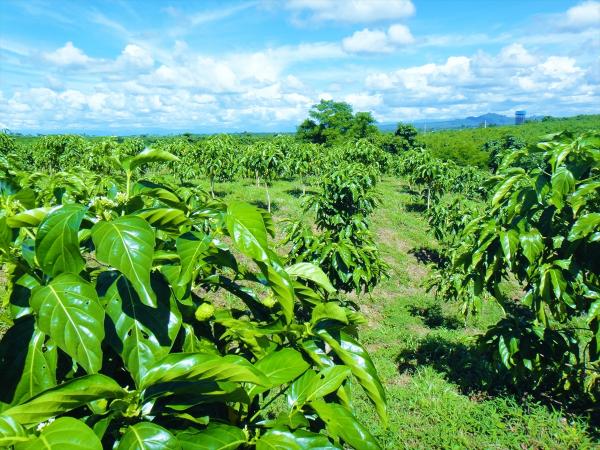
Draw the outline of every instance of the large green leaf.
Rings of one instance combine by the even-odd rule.
[[[523,252],[523,253],[530,263],[533,264],[541,253],[544,247],[542,237],[538,230],[532,228],[530,231],[519,234],[519,239]]]
[[[235,450],[241,445],[247,442],[247,437],[243,430],[233,426],[221,424],[210,425],[207,429],[200,431],[184,431],[176,436],[181,445],[183,450]]]
[[[245,382],[268,386],[270,382],[265,375],[244,358],[235,355],[219,356],[211,354],[193,353],[175,353],[167,356],[153,366],[142,380],[141,387],[145,388],[152,385],[174,381],[200,381],[204,380]]]
[[[23,425],[36,424],[84,405],[95,400],[121,398],[128,394],[113,379],[101,374],[94,374],[77,378],[48,390],[20,405],[11,408],[3,412],[3,415],[10,416]]]
[[[56,381],[55,371],[57,354],[55,345],[45,345],[46,335],[36,328],[34,317],[30,315],[16,320],[14,324],[6,333],[0,342],[0,366],[6,369],[0,371],[0,402],[12,405],[18,404],[55,385]]]
[[[315,283],[330,293],[334,293],[335,290],[327,276],[322,269],[314,264],[305,262],[301,262],[288,267],[285,269],[289,275],[309,280]]]
[[[133,195],[142,195],[157,199],[170,206],[174,206],[176,207],[181,206],[182,200],[171,190],[167,187],[147,180],[140,180],[133,186]]]
[[[558,209],[562,209],[564,202],[564,197],[572,193],[575,187],[575,181],[572,172],[565,167],[560,167],[552,176],[551,180],[552,190],[552,202]]]
[[[354,338],[344,331],[340,331],[334,338],[328,331],[322,329],[317,331],[318,336],[329,345],[346,366],[348,366],[375,405],[378,413],[383,423],[384,427],[387,425],[387,417],[385,392],[379,378],[375,367],[368,353]]]
[[[316,324],[321,320],[336,320],[343,323],[348,324],[348,320],[346,312],[346,309],[341,306],[336,302],[327,302],[316,305],[311,314],[311,323]]]
[[[7,225],[12,228],[29,227],[37,227],[46,216],[53,208],[51,207],[41,207],[39,208],[31,209],[15,215],[7,217]]]
[[[189,232],[179,236],[176,240],[176,245],[177,251],[180,257],[181,264],[181,268],[178,285],[184,285],[190,282],[202,255],[207,251],[212,240],[211,236],[197,232]]]
[[[86,211],[85,206],[74,204],[60,207],[50,212],[41,222],[36,235],[35,250],[38,263],[44,272],[53,277],[65,272],[79,273],[85,264],[79,250],[79,244],[78,231]]]
[[[263,261],[268,261],[268,244],[267,231],[263,217],[258,208],[246,203],[238,202],[233,202],[228,205],[225,220],[229,233],[239,250],[247,256],[256,260]]]
[[[35,288],[31,300],[31,305],[37,316],[36,320],[40,330],[51,337],[57,345],[77,362],[89,373],[97,372],[102,364],[102,353],[101,344],[104,337],[104,310],[99,301],[94,287],[77,275],[64,273],[60,275],[45,286]]]
[[[351,375],[351,371],[348,367],[339,365],[323,368],[318,374],[314,370],[309,370],[291,385],[288,391],[287,400],[289,406],[299,408],[306,403],[315,400],[319,399],[337,390],[344,381]]]
[[[574,241],[586,237],[592,233],[600,228],[600,213],[591,213],[580,216],[573,225],[569,233],[568,238],[569,241]]]
[[[267,376],[270,381],[270,385],[266,387],[254,385],[249,389],[248,394],[250,398],[273,387],[279,386],[285,383],[292,381],[303,373],[309,368],[309,364],[304,360],[300,352],[291,348],[285,348],[271,353],[255,363],[255,367]]]
[[[312,449],[316,450],[335,449],[341,448],[332,444],[326,436],[300,429],[293,432],[285,430],[269,430],[256,441],[256,450],[308,450]]]
[[[172,433],[159,425],[149,422],[141,422],[127,428],[127,430],[118,445],[117,450],[180,450],[181,446],[178,441]]]
[[[184,212],[179,209],[173,208],[162,208],[158,207],[154,208],[144,209],[136,212],[135,215],[144,219],[152,226],[159,229],[172,232],[177,232],[182,226],[191,224],[190,220],[186,217]]]
[[[106,311],[112,322],[114,329],[110,329],[107,338],[109,343],[122,358],[125,366],[138,386],[147,372],[156,362],[169,353],[180,327],[181,317],[175,301],[171,298],[168,286],[158,292],[156,309],[143,304],[130,282],[123,276],[115,272],[109,273],[105,271],[98,283],[112,283],[104,296]]]
[[[336,439],[341,438],[348,444],[356,449],[365,450],[376,450],[381,449],[375,439],[363,425],[344,407],[338,404],[321,401],[314,401],[310,404],[315,410],[321,419],[324,421],[329,435]]]
[[[15,446],[15,450],[102,450],[102,445],[100,440],[93,431],[86,424],[79,420],[69,417],[62,417],[51,423],[42,429],[40,436],[29,441]]]
[[[133,216],[122,216],[111,222],[99,222],[92,228],[92,237],[96,250],[96,255],[99,260],[114,267],[127,277],[138,293],[142,302],[149,306],[156,307],[156,297],[150,286],[150,274],[154,252],[155,238],[153,229],[144,219]]]
[[[164,150],[146,148],[141,152],[133,157],[129,157],[123,160],[121,164],[124,169],[133,171],[136,168],[142,165],[147,163],[158,162],[164,162],[177,161],[178,159],[176,156]]]
[[[7,448],[12,445],[30,440],[31,439],[22,425],[17,422],[13,417],[0,415],[0,448]]]
[[[294,314],[294,307],[295,293],[292,282],[288,274],[280,263],[276,255],[269,251],[269,262],[257,262],[260,268],[276,298],[281,306],[283,312],[287,322],[291,322]]]

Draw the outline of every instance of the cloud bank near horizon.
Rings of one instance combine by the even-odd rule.
[[[55,8],[47,2],[7,2],[3,8],[20,12],[23,23],[0,23],[4,31],[0,37],[0,127],[18,131],[109,131],[113,130],[268,131],[290,130],[305,117],[309,108],[321,98],[348,101],[357,111],[371,111],[380,122],[429,118],[450,118],[489,112],[510,114],[517,108],[540,114],[565,115],[600,112],[600,1],[585,1],[556,11],[530,10],[519,27],[482,15],[481,23],[441,24],[443,11],[430,11],[409,0],[351,1],[343,8],[334,0],[290,0],[285,3],[264,1],[228,3],[226,7],[208,3],[185,4],[199,9],[182,9],[157,2],[154,8],[143,8],[141,3],[74,3]],[[493,3],[495,8],[509,8],[505,2]],[[41,29],[33,29],[35,22],[44,24]]]

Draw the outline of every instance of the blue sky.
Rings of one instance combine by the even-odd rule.
[[[0,0],[0,128],[28,132],[70,131],[107,134],[158,131],[166,132],[273,131],[293,130],[320,98],[348,101],[357,111],[371,111],[379,122],[465,117],[490,112],[512,115],[515,109],[526,109],[529,114],[569,115],[600,112],[600,1],[529,0],[525,1],[373,0],[140,1],[129,0],[82,1]]]

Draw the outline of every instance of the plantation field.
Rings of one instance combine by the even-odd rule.
[[[387,430],[383,429],[371,405],[358,389],[357,417],[366,422],[382,446],[387,449],[413,448],[430,449],[466,448],[473,449],[585,449],[598,448],[598,437],[591,426],[583,419],[554,410],[533,400],[499,393],[482,385],[480,380],[488,376],[482,363],[473,352],[473,336],[484,332],[486,328],[499,320],[501,312],[497,305],[487,302],[481,314],[464,320],[457,303],[441,303],[421,285],[429,275],[428,258],[437,245],[405,179],[387,176],[378,186],[383,201],[374,214],[372,227],[384,259],[390,266],[389,279],[382,281],[372,294],[362,296],[358,302],[369,323],[361,327],[360,336],[371,354],[387,392],[390,423]],[[304,216],[301,207],[301,187],[297,182],[277,181],[272,185],[273,213],[277,228],[281,231],[283,218],[303,219],[310,222],[315,218]],[[216,194],[226,200],[241,200],[264,206],[264,189],[258,188],[250,181],[217,183]],[[515,295],[520,293],[508,285]]]
[[[361,112],[354,115],[347,105],[322,101],[311,115],[327,120],[341,111],[351,125],[337,128],[307,119],[294,137],[237,135],[102,138],[62,135],[20,139],[1,133],[0,246],[3,309],[0,315],[0,442],[20,450],[20,442],[59,450],[64,443],[89,442],[89,448],[131,449],[135,442],[163,442],[176,449],[193,450],[197,441],[208,440],[221,449],[323,448],[368,450],[407,448],[585,448],[598,447],[600,368],[600,229],[600,133],[562,131],[528,145],[531,136],[489,135],[481,148],[486,160],[481,168],[439,155],[433,142],[424,147],[415,128],[401,123],[394,134],[380,134]]]

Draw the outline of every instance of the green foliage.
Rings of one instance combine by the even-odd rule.
[[[440,280],[442,292],[453,292],[465,301],[465,308],[469,310],[476,307],[483,295],[490,295],[505,305],[508,316],[490,330],[482,341],[491,352],[497,352],[499,362],[513,373],[516,381],[527,378],[540,388],[572,391],[574,395],[585,391],[595,399],[599,395],[600,343],[599,316],[600,269],[598,262],[600,228],[600,181],[600,136],[596,133],[575,136],[567,132],[550,136],[536,146],[509,153],[498,176],[494,180],[494,192],[488,208],[470,222],[459,235],[453,248],[451,265]],[[520,303],[532,314],[514,314],[502,295],[498,285],[509,275],[517,279],[525,293]],[[520,165],[535,156],[542,162],[541,167],[526,172]],[[576,331],[582,328],[587,329],[583,334]]]
[[[35,189],[21,188],[19,174],[6,174],[2,184],[15,187],[1,194],[4,202],[11,205],[0,214],[0,260],[8,268],[7,299],[13,322],[1,342],[0,443],[25,448],[194,448],[199,445],[217,448],[305,448],[310,445],[325,448],[379,448],[378,443],[353,414],[348,385],[356,383],[373,403],[383,423],[387,421],[385,394],[370,357],[356,338],[356,326],[365,321],[350,304],[338,300],[333,286],[320,268],[310,263],[286,265],[268,240],[274,233],[270,214],[246,203],[210,201],[201,191],[138,178],[152,163],[177,164],[178,158],[163,149],[147,149],[135,155],[119,155],[118,166],[125,176],[112,180],[113,193],[100,190],[79,202],[70,197],[38,197]],[[273,413],[271,402],[284,397],[288,403]]]
[[[376,173],[363,165],[354,163],[343,165],[329,174],[322,177],[320,184],[320,192],[308,196],[304,203],[305,211],[314,210],[316,215],[316,225],[321,234],[316,234],[299,222],[291,222],[284,242],[291,243],[290,262],[313,262],[321,267],[331,280],[336,288],[343,291],[370,292],[387,273],[387,266],[381,258],[369,231],[369,218],[380,200],[374,189],[376,182]]]
[[[394,135],[402,139],[403,144],[402,149],[406,151],[415,147],[417,142],[416,139],[418,133],[416,129],[413,125],[408,124],[398,123],[397,127],[394,133]]]
[[[517,140],[529,145],[537,143],[545,135],[566,130],[575,133],[580,133],[596,129],[600,120],[600,115],[587,115],[565,118],[559,118],[543,121],[533,121],[517,126],[504,126],[481,128],[474,128],[458,130],[443,130],[419,134],[417,138],[419,144],[426,147],[436,157],[446,160],[451,160],[461,165],[472,165],[484,170],[490,163],[490,153],[483,148],[487,142],[494,141],[502,142],[507,136],[511,136]]]
[[[302,141],[330,145],[341,142],[344,138],[360,139],[379,133],[375,124],[375,120],[370,112],[358,112],[354,115],[352,108],[348,103],[322,99],[319,103],[314,105],[309,112],[309,117],[300,124],[297,129],[297,137]]]

